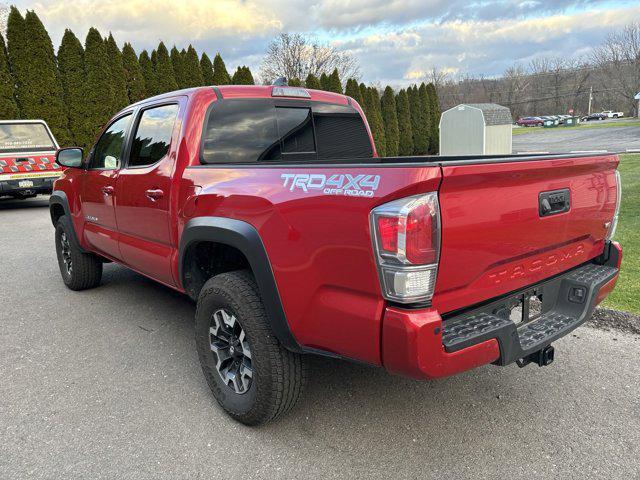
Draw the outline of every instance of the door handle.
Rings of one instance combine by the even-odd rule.
[[[163,197],[164,193],[161,189],[150,189],[145,191],[145,193],[147,197],[153,201],[155,201]]]
[[[114,191],[114,187],[112,186],[104,186],[103,188],[102,186],[102,191],[105,196],[108,196],[113,195]]]

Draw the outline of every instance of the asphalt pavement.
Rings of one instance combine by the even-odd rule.
[[[413,478],[580,479],[591,478],[640,478],[640,337],[614,330],[604,331],[584,326],[556,344],[556,362],[548,367],[485,367],[444,380],[420,382],[388,375],[381,369],[313,357],[309,386],[296,410],[279,422],[251,429],[233,422],[219,410],[200,372],[193,339],[194,306],[186,297],[116,265],[107,265],[101,287],[85,292],[69,292],[60,280],[45,197],[26,201],[0,201],[0,289],[0,479],[172,479]]]
[[[558,153],[582,152],[603,150],[610,152],[640,152],[640,126],[626,126],[632,120],[606,120],[601,122],[586,122],[578,128],[566,128],[561,126],[551,129],[543,129],[515,135],[513,137],[513,153],[535,152]],[[589,128],[595,125],[602,125],[606,122],[611,124],[607,127]]]

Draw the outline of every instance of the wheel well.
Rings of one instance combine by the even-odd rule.
[[[65,214],[63,206],[59,204],[53,204],[50,208],[50,213],[52,221],[54,225],[55,226],[60,218],[62,216]]]
[[[212,277],[218,274],[236,270],[247,269],[251,268],[247,259],[243,253],[238,249],[226,244],[208,241],[201,241],[190,244],[184,254],[182,280],[185,291],[192,299],[196,300],[205,282]]]

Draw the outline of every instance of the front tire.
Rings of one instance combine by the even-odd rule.
[[[250,273],[245,271],[236,271],[217,275],[205,283],[198,298],[195,325],[196,344],[204,376],[218,403],[232,418],[246,425],[260,425],[283,415],[294,407],[302,393],[306,378],[306,366],[301,355],[289,351],[280,344],[271,328],[255,281]]]
[[[55,238],[56,251],[60,270],[63,281],[70,290],[78,291],[93,288],[100,284],[103,269],[103,265],[99,258],[95,255],[90,253],[83,253],[75,242],[71,223],[67,216],[61,216],[56,225]]]

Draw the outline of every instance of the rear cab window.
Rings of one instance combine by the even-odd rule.
[[[57,150],[57,145],[45,124],[41,122],[12,122],[8,123],[0,122],[0,154],[20,153],[31,152],[46,152]]]
[[[355,109],[349,106],[313,102],[264,99],[231,99],[213,103],[210,109],[203,134],[201,156],[201,164],[212,164],[267,162],[310,162],[346,159],[370,159],[373,155],[372,147],[363,119]]]

